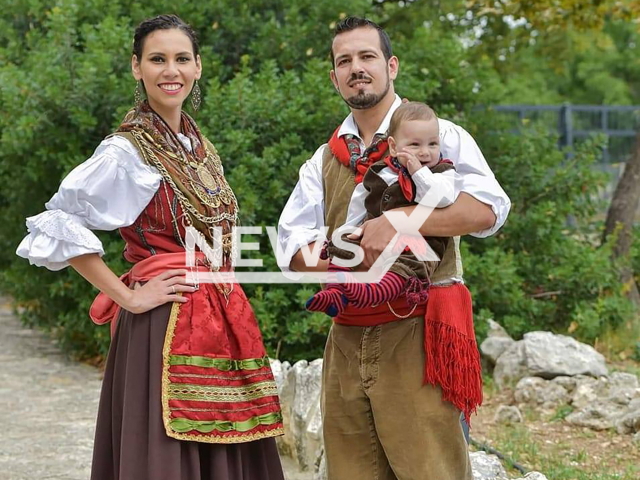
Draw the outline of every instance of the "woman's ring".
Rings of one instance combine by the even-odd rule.
[[[171,287],[172,289],[172,293],[174,294],[176,293],[175,286],[172,285]]]

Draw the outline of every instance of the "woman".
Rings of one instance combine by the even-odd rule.
[[[205,480],[257,480],[284,479],[273,437],[282,434],[282,420],[275,384],[255,318],[240,285],[187,282],[187,272],[193,279],[212,271],[230,271],[233,229],[238,213],[235,197],[226,182],[216,149],[203,137],[194,121],[181,108],[190,92],[195,109],[199,105],[201,66],[197,38],[192,29],[175,15],[163,15],[141,22],[135,33],[131,68],[136,81],[136,108],[129,112],[116,132],[103,141],[90,159],[71,171],[41,214],[26,220],[30,232],[16,252],[37,265],[57,270],[70,265],[102,292],[92,306],[91,317],[98,323],[112,322],[113,337],[106,368],[98,415],[91,479],[96,480]],[[118,228],[126,244],[123,257],[135,265],[120,279],[102,262],[103,246],[90,229],[111,230]],[[195,227],[222,256],[223,266],[211,264],[201,252],[196,253],[196,267],[186,267],[185,242],[187,227]],[[148,101],[141,101],[142,86]]]

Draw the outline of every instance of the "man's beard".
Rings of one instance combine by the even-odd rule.
[[[346,103],[353,109],[368,109],[373,107],[377,105],[387,94],[390,88],[390,80],[388,75],[387,77],[387,81],[383,92],[378,94],[374,93],[366,93],[363,91],[361,91],[357,94],[348,98],[343,98]]]

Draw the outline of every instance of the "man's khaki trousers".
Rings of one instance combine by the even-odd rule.
[[[440,388],[423,385],[424,363],[424,317],[417,317],[371,327],[359,327],[333,324],[324,353],[322,398],[323,432],[328,476],[328,480],[471,480],[472,476],[468,451],[460,422],[460,412],[449,403],[442,401]]]

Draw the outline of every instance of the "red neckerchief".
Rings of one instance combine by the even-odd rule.
[[[416,192],[416,188],[409,172],[406,167],[400,164],[396,157],[392,157],[391,155],[387,155],[384,159],[384,161],[391,170],[398,175],[398,182],[405,197],[408,201],[413,202],[415,201]]]
[[[338,127],[333,134],[329,142],[329,147],[333,155],[344,165],[354,171],[356,184],[361,183],[365,174],[369,167],[381,159],[386,154],[388,147],[388,143],[386,135],[376,134],[370,146],[361,154],[359,140],[355,135],[349,134],[339,137],[338,134],[340,127]]]

